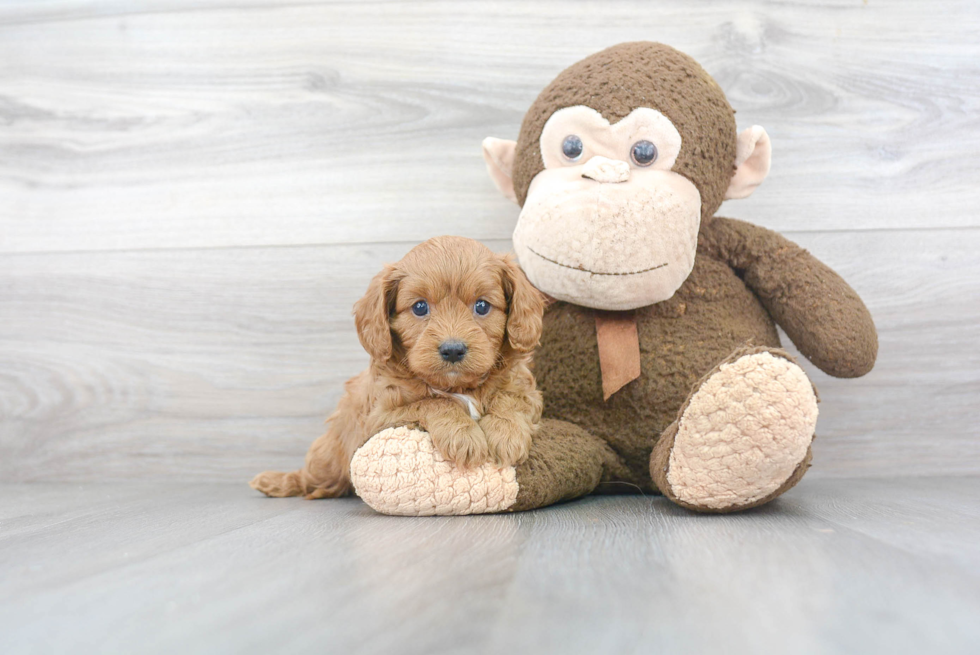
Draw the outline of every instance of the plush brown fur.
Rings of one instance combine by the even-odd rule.
[[[578,105],[592,107],[613,123],[641,106],[660,110],[674,123],[684,143],[673,169],[695,183],[702,197],[702,218],[694,269],[671,299],[632,311],[637,323],[641,358],[641,375],[604,401],[596,334],[595,309],[559,301],[546,308],[542,343],[535,356],[535,376],[545,399],[545,417],[528,461],[516,470],[521,489],[516,509],[525,509],[594,491],[621,490],[626,484],[655,493],[664,455],[673,439],[670,430],[685,402],[708,372],[746,346],[773,350],[781,345],[775,323],[781,325],[803,354],[829,375],[854,378],[872,370],[879,346],[872,317],[858,295],[835,272],[800,247],[773,231],[740,221],[714,216],[734,173],[736,129],[732,110],[719,87],[693,59],[663,44],[626,42],[593,55],[563,71],[539,96],[524,118],[515,154],[513,177],[516,195],[523,204],[530,183],[543,168],[539,144],[542,126],[557,109]],[[762,502],[778,495],[799,481],[809,464],[809,455],[787,482]],[[659,459],[652,454],[660,442]]]
[[[535,373],[546,402],[545,416],[572,422],[611,445],[632,473],[626,480],[647,490],[655,490],[650,477],[650,455],[661,434],[677,417],[684,402],[707,372],[745,345],[780,347],[774,315],[804,354],[828,374],[843,377],[861,376],[872,368],[877,354],[877,340],[871,316],[855,292],[832,270],[803,249],[774,232],[740,221],[718,217],[701,235],[693,272],[670,300],[635,310],[641,350],[641,376],[604,401],[593,309],[567,303],[554,303],[546,309],[542,344],[535,356]],[[775,266],[779,260],[793,265]]]
[[[700,191],[702,202],[702,220],[711,218],[720,206],[734,170],[737,137],[734,113],[721,88],[693,58],[666,45],[649,42],[630,42],[616,45],[593,55],[565,69],[539,95],[526,114],[519,133],[513,171],[514,189],[520,204],[524,203],[531,181],[544,167],[539,144],[543,126],[557,109],[580,105],[592,107],[611,123],[619,121],[636,108],[647,107],[657,109],[670,119],[682,137],[683,148],[672,170],[690,179]]]
[[[329,419],[328,431],[311,445],[304,468],[291,473],[265,472],[253,479],[250,486],[270,496],[336,497],[350,493],[349,466],[353,453],[373,435],[388,427],[415,425],[429,432],[437,449],[447,458],[466,468],[490,461],[503,467],[525,462],[542,413],[542,401],[529,368],[530,357],[541,336],[543,299],[510,257],[496,255],[478,242],[458,237],[437,237],[417,246],[398,263],[386,266],[372,281],[365,296],[354,305],[355,321],[360,341],[372,358],[369,368],[346,383],[346,393]],[[451,364],[440,357],[439,346],[447,340],[460,340],[468,347],[463,360]],[[466,393],[482,416],[474,422],[464,402],[439,393]],[[481,298],[493,305],[487,316],[477,316],[472,307]],[[411,311],[418,300],[428,301],[429,313],[421,318]]]

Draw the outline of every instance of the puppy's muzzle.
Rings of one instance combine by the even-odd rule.
[[[463,342],[456,340],[448,340],[439,345],[439,352],[442,359],[450,363],[456,363],[462,360],[465,356],[467,352],[467,347]]]

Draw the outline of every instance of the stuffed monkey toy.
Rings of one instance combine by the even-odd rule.
[[[526,510],[596,492],[656,491],[683,507],[702,512],[731,512],[767,503],[795,485],[809,468],[817,418],[817,393],[805,373],[780,346],[778,323],[806,358],[832,377],[859,377],[872,369],[878,349],[873,319],[857,294],[831,269],[778,233],[738,220],[714,216],[723,200],[749,197],[770,171],[771,146],[766,132],[757,125],[737,133],[733,110],[719,86],[692,58],[660,43],[636,42],[612,46],[569,67],[542,91],[525,115],[517,142],[488,138],[482,146],[490,175],[500,192],[523,207],[512,239],[516,255],[530,282],[551,298],[533,371],[544,397],[544,417],[527,460],[515,468],[458,470],[433,451],[425,433],[400,427],[377,434],[356,453],[350,468],[356,492],[373,508],[388,514],[458,514]]]

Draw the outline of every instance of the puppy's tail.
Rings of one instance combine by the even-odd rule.
[[[316,476],[306,469],[286,473],[274,471],[268,471],[261,473],[251,480],[249,486],[271,497],[281,497],[304,496],[308,499],[332,498],[350,495],[352,488],[348,477],[337,471],[333,471],[331,466],[327,470],[319,471],[320,475]]]
[[[273,471],[267,471],[259,474],[252,479],[249,484],[252,488],[261,492],[270,497],[287,497],[305,495],[307,491],[302,479],[302,470],[288,473]]]

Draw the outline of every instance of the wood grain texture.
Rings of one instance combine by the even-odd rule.
[[[375,245],[19,255],[0,258],[0,465],[0,480],[198,479],[245,480],[267,467],[296,468],[338,399],[344,382],[368,363],[357,341],[350,309],[382,262],[398,260],[409,246]],[[812,476],[980,473],[980,446],[975,411],[980,384],[980,347],[975,327],[980,321],[980,230],[957,230],[789,234],[837,270],[865,297],[882,335],[876,370],[861,380],[836,380],[803,363],[823,397]],[[497,250],[507,250],[508,241],[488,242]]]
[[[842,273],[867,300],[881,331],[881,359],[872,375],[857,381],[832,380],[807,365],[823,396],[813,476],[980,472],[980,431],[974,418],[980,397],[980,225],[976,216],[980,192],[980,4],[950,0],[930,4],[876,1],[737,2],[306,2],[154,0],[146,3],[12,0],[0,4],[0,480],[243,480],[259,469],[296,466],[340,394],[342,382],[366,365],[348,312],[372,274],[420,240],[448,232],[479,238],[506,251],[518,209],[497,196],[484,171],[478,144],[488,134],[514,138],[525,108],[557,71],[601,47],[632,39],[664,40],[696,56],[728,92],[742,125],[765,124],[776,147],[774,174],[753,198],[724,206],[721,213],[784,231]]]
[[[377,515],[357,499],[318,501],[265,499],[241,485],[167,484],[0,485],[0,649],[7,655],[44,652],[157,653],[545,653],[974,653],[980,636],[980,477],[908,480],[808,480],[771,505],[738,515],[704,516],[685,512],[662,498],[596,497],[518,515],[442,518],[394,518]]]
[[[976,35],[980,29],[980,5],[968,0],[925,3],[873,0],[784,3],[759,0],[676,2],[317,2],[287,3],[232,1],[89,2],[60,0],[46,3],[7,2],[0,9],[0,252],[21,252],[419,241],[446,230],[484,239],[508,239],[517,210],[498,196],[486,178],[478,144],[485,135],[515,138],[522,115],[541,88],[561,69],[591,52],[627,40],[664,40],[695,56],[728,92],[742,127],[757,123],[769,128],[776,152],[773,175],[755,198],[725,210],[782,231],[979,226],[976,210],[980,173],[980,64]]]

